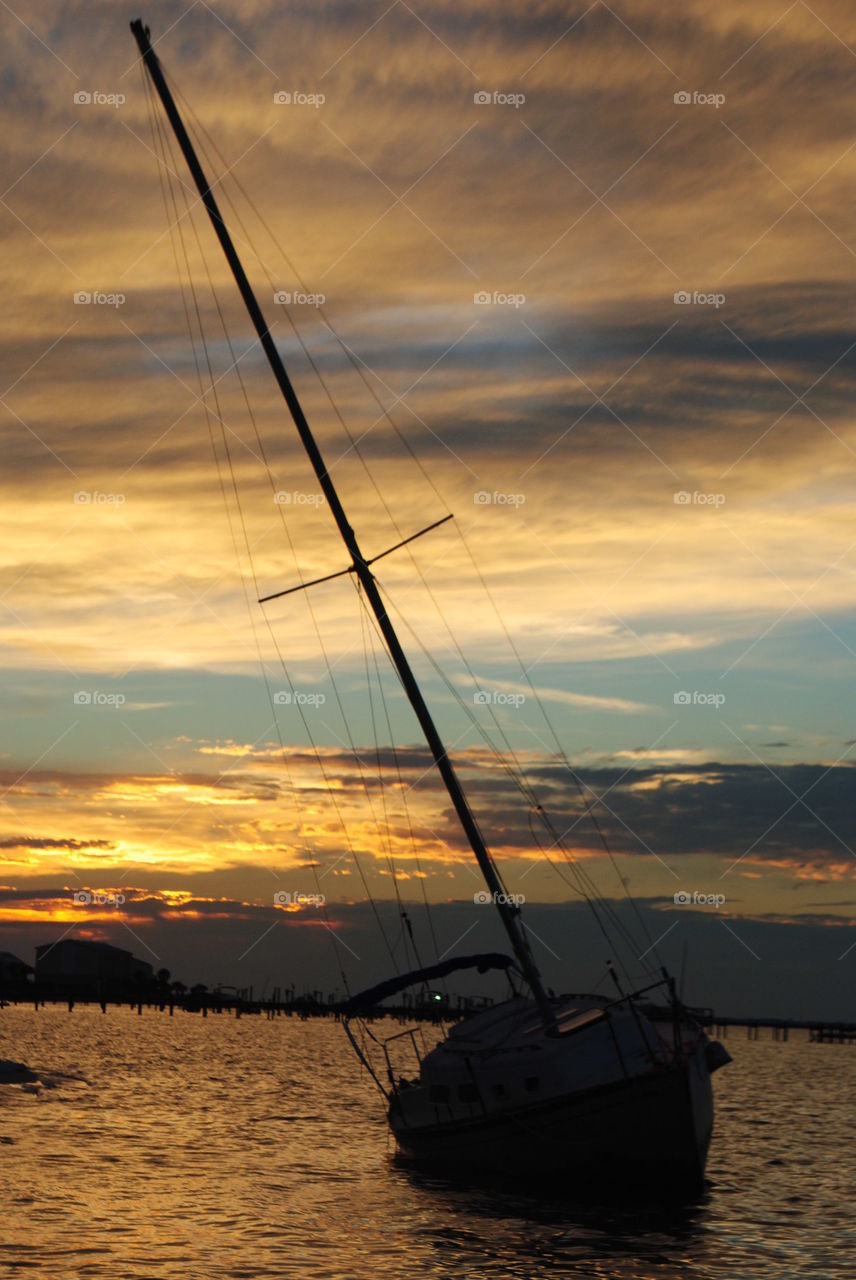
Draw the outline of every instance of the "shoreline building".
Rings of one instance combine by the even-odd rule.
[[[138,958],[128,951],[105,942],[66,938],[53,943],[36,946],[35,980],[39,987],[60,988],[63,993],[105,995],[112,993],[127,994],[152,983],[153,977],[152,965]]]

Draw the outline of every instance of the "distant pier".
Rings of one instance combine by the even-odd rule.
[[[274,988],[270,997],[254,997],[252,988],[178,991],[169,988],[161,992],[150,987],[143,991],[104,991],[80,986],[63,989],[55,985],[28,983],[0,988],[0,1005],[32,1005],[37,1010],[48,1005],[65,1006],[70,1014],[77,1005],[96,1005],[105,1015],[109,1008],[129,1008],[141,1016],[144,1009],[173,1016],[176,1010],[191,1014],[240,1017],[248,1016],[312,1018],[323,1017],[340,1020],[345,999],[338,993],[308,992],[298,996],[293,988]],[[403,1020],[447,1021],[488,1006],[490,1001],[465,997],[448,998],[433,992],[427,1000],[411,999],[399,1005],[368,1011],[368,1017],[391,1017]]]
[[[833,1022],[810,1019],[806,1020],[762,1018],[726,1017],[709,1012],[699,1017],[699,1022],[720,1039],[726,1039],[729,1028],[745,1028],[748,1040],[758,1040],[762,1029],[770,1030],[772,1040],[787,1042],[791,1031],[807,1031],[810,1043],[840,1044],[856,1042],[856,1022]]]
[[[131,1008],[141,1016],[144,1009],[173,1016],[175,1010],[202,1016],[249,1016],[341,1019],[344,1001],[338,993],[310,992],[298,995],[294,989],[275,987],[270,997],[254,997],[252,988],[177,991],[170,988],[161,992],[150,988],[143,992],[102,992],[81,989],[62,991],[55,987],[32,983],[0,986],[0,1004],[32,1005],[37,1009],[46,1005],[62,1005],[72,1012],[76,1004],[97,1005],[105,1015],[110,1006]],[[818,1044],[856,1044],[856,1023],[813,1019],[750,1018],[720,1015],[709,1009],[692,1009],[692,1014],[712,1036],[725,1040],[729,1033],[745,1029],[746,1039],[758,1041],[763,1030],[769,1031],[772,1041],[787,1042],[791,1032],[807,1032],[809,1041]],[[379,1007],[366,1013],[369,1018],[390,1017],[402,1021],[426,1021],[437,1022],[455,1020],[489,1006],[492,1001],[466,997],[449,998],[434,992],[427,999],[412,998],[398,1005]]]

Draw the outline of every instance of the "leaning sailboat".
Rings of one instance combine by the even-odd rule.
[[[455,959],[402,975],[350,999],[344,1013],[353,1045],[387,1099],[389,1124],[402,1153],[444,1171],[484,1176],[507,1175],[527,1182],[537,1177],[579,1186],[641,1185],[654,1193],[674,1189],[692,1196],[701,1190],[713,1123],[712,1072],[729,1060],[724,1048],[711,1041],[678,996],[666,971],[656,982],[610,999],[592,995],[557,998],[548,991],[532,952],[519,905],[507,891],[402,646],[367,558],[349,521],[152,46],[149,31],[139,19],[130,24],[146,70],[165,111],[347,552],[347,573],[353,574],[371,611],[506,934],[511,955],[489,954]],[[386,1076],[374,1070],[351,1028],[351,1021],[401,990],[467,968],[505,970],[512,986],[511,998],[455,1024],[432,1051],[418,1055],[417,1072],[408,1077],[393,1069],[388,1046],[383,1046]]]

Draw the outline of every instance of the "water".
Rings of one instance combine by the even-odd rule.
[[[0,1012],[0,1054],[67,1077],[37,1091],[0,1085],[0,1157],[2,1161],[0,1275],[70,1280],[103,1277],[113,1280],[217,1280],[227,1277],[373,1278],[555,1279],[578,1276],[629,1280],[673,1277],[786,1278],[856,1276],[856,1142],[856,1047],[746,1041],[735,1032],[727,1043],[736,1061],[716,1075],[717,1127],[709,1163],[710,1191],[695,1207],[657,1212],[584,1208],[451,1188],[411,1176],[391,1161],[380,1097],[355,1064],[341,1028],[331,1022],[168,1015],[60,1007],[40,1010],[10,1008]]]

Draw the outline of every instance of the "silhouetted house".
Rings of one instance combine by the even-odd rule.
[[[35,976],[37,983],[63,989],[70,994],[97,994],[129,991],[151,982],[153,972],[151,964],[137,958],[130,952],[107,943],[67,938],[52,944],[44,944],[36,948]]]
[[[25,982],[33,971],[33,968],[13,954],[5,951],[0,951],[0,983],[16,983]]]

